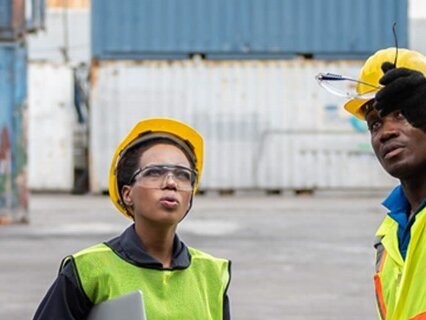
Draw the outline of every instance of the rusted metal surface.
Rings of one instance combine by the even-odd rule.
[[[27,221],[27,215],[28,199],[27,178],[27,109],[26,105],[27,91],[26,56],[26,47],[24,43],[0,43],[0,50],[0,137],[0,215],[2,221]]]

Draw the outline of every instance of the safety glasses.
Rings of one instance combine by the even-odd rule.
[[[355,79],[350,77],[337,74],[329,73],[319,73],[315,77],[319,84],[325,89],[329,92],[335,95],[349,99],[362,99],[369,100],[374,98],[376,93],[380,90],[383,86],[373,84]],[[395,47],[396,50],[393,65],[396,69],[398,58],[398,42],[396,30],[396,23],[394,23],[392,27],[393,37],[394,35]]]
[[[191,191],[197,180],[197,171],[187,167],[176,165],[170,165],[152,165],[137,169],[132,176],[129,184],[132,184],[134,182],[138,183],[142,187],[155,189],[163,187],[166,180],[172,178],[175,184],[177,189],[183,191]]]
[[[315,78],[320,85],[322,87],[334,95],[350,99],[373,99],[375,95],[383,86],[378,86],[349,77],[337,74],[329,73],[318,73]],[[357,91],[357,88],[362,88],[362,94]]]

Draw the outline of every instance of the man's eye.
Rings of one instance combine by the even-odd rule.
[[[404,120],[405,118],[405,117],[401,111],[395,111],[393,114],[394,118],[400,120]]]
[[[377,119],[368,123],[368,128],[370,132],[374,132],[378,130],[380,128],[381,122]]]

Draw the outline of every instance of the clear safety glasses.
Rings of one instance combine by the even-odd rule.
[[[362,81],[349,77],[337,74],[329,73],[319,73],[315,78],[322,87],[331,93],[338,96],[343,97],[350,99],[364,99],[369,100],[374,98],[376,93],[384,86],[379,86],[366,82]],[[393,33],[395,44],[395,56],[393,64],[395,68],[397,67],[398,55],[398,40],[396,30],[396,21],[391,28]],[[362,94],[358,93],[362,91]]]
[[[332,94],[350,99],[370,99],[374,98],[376,93],[382,88],[382,86],[378,86],[349,77],[341,75],[330,73],[319,73],[315,78],[322,87]],[[362,88],[362,95],[356,91],[357,87]]]
[[[131,178],[129,184],[136,182],[141,186],[147,188],[156,189],[161,188],[169,177],[172,177],[176,185],[177,190],[186,191],[191,191],[196,183],[197,177],[197,171],[183,166],[175,165],[152,165],[141,168],[138,168],[134,173]]]

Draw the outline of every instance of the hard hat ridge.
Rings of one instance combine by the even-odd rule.
[[[183,139],[173,134],[164,132],[155,132],[149,131],[143,133],[126,147],[125,149],[121,151],[120,156],[122,158],[126,152],[149,141],[164,139],[172,142],[179,146],[184,152],[189,159],[193,167],[195,168],[197,160],[194,153],[194,148],[191,143],[191,142],[187,140],[183,140]]]

